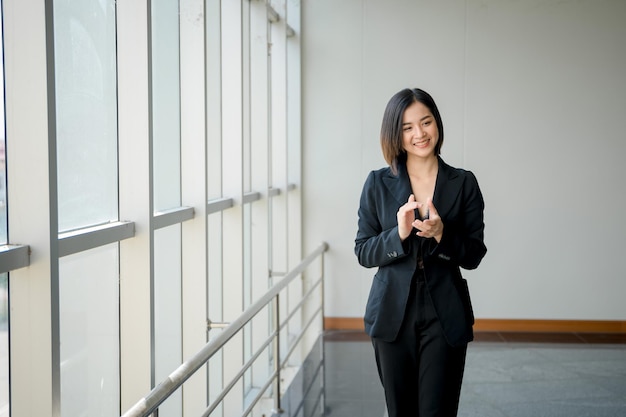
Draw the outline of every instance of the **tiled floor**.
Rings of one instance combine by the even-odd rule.
[[[501,333],[476,334],[476,340],[469,345],[466,369],[458,417],[626,417],[626,335],[543,334]],[[362,332],[327,332],[323,338],[324,360],[324,387],[325,415],[331,417],[381,417],[385,415],[384,398],[376,370],[371,342]]]
[[[377,371],[371,342],[364,333],[348,332],[331,332],[324,335],[324,370],[325,416],[340,417],[383,417],[385,410],[384,397]]]

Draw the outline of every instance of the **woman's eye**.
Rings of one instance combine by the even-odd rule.
[[[410,131],[411,129],[411,127],[406,127],[403,129],[406,133],[406,131]]]

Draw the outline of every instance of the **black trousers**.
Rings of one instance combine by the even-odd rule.
[[[456,417],[464,369],[467,346],[451,347],[446,341],[421,271],[419,271],[413,279],[409,301],[398,338],[392,342],[385,342],[376,338],[372,338],[379,375],[384,389],[389,417]]]

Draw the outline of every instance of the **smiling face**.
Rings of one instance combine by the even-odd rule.
[[[417,101],[407,107],[402,116],[402,133],[403,149],[406,151],[408,159],[415,158],[427,158],[435,156],[435,149],[439,139],[439,132],[435,118],[427,106]]]

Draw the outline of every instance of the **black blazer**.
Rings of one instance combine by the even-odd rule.
[[[355,252],[361,265],[368,268],[377,267],[367,303],[364,319],[366,332],[371,336],[386,341],[393,341],[398,333],[404,316],[412,278],[417,268],[417,259],[421,249],[427,285],[448,343],[453,346],[465,344],[473,339],[472,327],[474,318],[467,283],[462,277],[460,268],[473,269],[479,265],[487,250],[484,244],[484,223],[483,219],[484,203],[476,178],[471,172],[449,166],[440,157],[433,202],[444,224],[442,239],[437,245],[436,239],[416,237],[414,229],[410,238],[402,242],[398,234],[396,217],[399,207],[406,203],[412,191],[405,163],[398,165],[398,175],[394,175],[388,167],[370,173],[363,187],[358,214],[358,230],[355,241]]]

